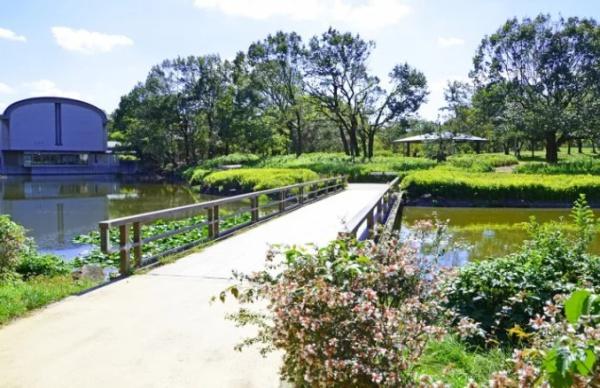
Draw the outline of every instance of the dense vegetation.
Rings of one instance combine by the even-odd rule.
[[[239,348],[261,344],[263,352],[278,350],[283,352],[282,377],[296,386],[314,385],[372,387],[416,386],[434,388],[449,384],[454,387],[526,387],[549,386],[563,388],[574,386],[594,386],[600,381],[600,318],[600,298],[596,293],[600,284],[600,258],[588,255],[586,251],[598,225],[583,196],[576,202],[572,212],[572,220],[579,232],[571,238],[564,235],[556,225],[530,224],[531,240],[512,256],[469,264],[455,273],[442,273],[436,269],[436,255],[443,253],[443,224],[427,221],[420,222],[421,231],[438,236],[428,246],[427,252],[437,254],[424,256],[414,249],[414,241],[359,242],[342,239],[322,248],[290,248],[270,253],[264,270],[248,275],[236,274],[237,283],[219,294],[222,301],[230,294],[242,304],[240,310],[229,317],[242,325],[257,325],[259,334],[243,341]],[[268,313],[250,309],[257,302],[266,302]]]
[[[304,182],[313,181],[319,179],[319,175],[310,170],[304,169],[267,168],[259,169],[248,168],[250,169],[239,169],[213,172],[205,176],[201,181],[203,189],[212,192],[227,193],[232,192],[249,192],[281,187]]]
[[[0,215],[0,325],[31,310],[45,305],[90,287],[95,283],[90,280],[76,280],[70,275],[74,267],[56,256],[38,253],[34,243],[25,236],[25,230],[19,225],[15,223],[7,216]]]
[[[438,200],[442,199],[471,201],[475,200],[492,201],[522,201],[528,203],[532,203],[536,201],[546,201],[571,202],[575,200],[581,192],[586,195],[590,201],[600,201],[600,177],[585,175],[548,175],[493,173],[479,173],[451,170],[434,169],[426,171],[418,171],[410,174],[402,181],[401,185],[411,200],[417,200],[425,196],[431,199]]]

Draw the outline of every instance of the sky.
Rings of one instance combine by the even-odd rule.
[[[423,118],[436,119],[443,104],[443,88],[449,80],[467,80],[475,51],[483,37],[494,32],[509,18],[549,13],[555,16],[580,16],[600,18],[600,1],[590,0],[285,0],[0,0],[0,112],[10,103],[27,97],[55,95],[83,99],[110,113],[117,107],[121,96],[129,92],[136,83],[144,80],[150,68],[164,59],[192,55],[218,54],[225,59],[232,59],[237,51],[248,49],[249,44],[277,31],[296,31],[306,40],[325,31],[330,26],[342,31],[350,31],[376,43],[369,65],[370,71],[385,80],[395,64],[407,62],[426,74],[431,94],[419,113]]]

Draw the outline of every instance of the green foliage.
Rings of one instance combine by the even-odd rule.
[[[70,274],[72,266],[59,257],[51,254],[42,254],[35,252],[30,252],[22,258],[17,265],[16,270],[25,280],[37,276],[42,275],[51,277],[53,276]]]
[[[251,166],[257,163],[260,159],[260,157],[254,154],[248,153],[233,153],[229,154],[220,156],[210,159],[204,161],[200,163],[200,167],[207,169],[212,169],[220,166],[229,165],[236,165]]]
[[[201,167],[197,167],[186,171],[184,175],[188,175],[188,182],[192,185],[197,185],[201,184],[204,178],[208,175],[212,173],[212,170],[205,169]]]
[[[266,301],[268,312],[254,312],[243,306],[231,318],[241,325],[258,325],[258,336],[247,339],[241,346],[255,344],[264,345],[263,351],[283,350],[282,377],[297,386],[378,387],[414,386],[414,364],[431,338],[441,338],[443,331],[436,324],[441,316],[436,275],[432,268],[423,264],[413,251],[398,245],[396,241],[378,245],[347,240],[336,240],[324,248],[308,247],[304,248],[290,247],[283,252],[272,252],[264,269],[249,275],[237,274],[237,283],[221,293],[222,301],[229,292],[245,306]]]
[[[496,167],[509,166],[518,164],[518,160],[515,156],[500,154],[459,154],[450,156],[447,159],[447,164],[451,166],[475,172],[492,172]]]
[[[142,248],[142,253],[143,259],[147,259],[156,255],[161,255],[182,247],[197,245],[208,240],[208,229],[204,224],[182,233],[169,236],[165,238],[145,243]],[[144,239],[172,231],[200,224],[207,221],[206,216],[196,216],[180,220],[159,220],[151,224],[142,225],[141,234]],[[87,255],[75,259],[75,266],[79,267],[85,264],[97,264],[103,266],[111,266],[119,268],[119,253],[105,254],[95,249]],[[235,226],[248,222],[250,219],[250,213],[244,213],[233,216],[228,216],[227,211],[223,211],[220,216],[220,222],[219,226],[221,231],[225,231]],[[77,236],[72,242],[79,244],[85,244],[99,246],[100,242],[100,235],[98,231],[93,231],[89,233]],[[118,245],[119,241],[118,233],[112,233],[110,236],[112,246]]]
[[[560,160],[557,164],[552,164],[541,162],[532,162],[519,165],[515,170],[516,173],[529,174],[583,174],[600,175],[600,159],[593,158],[588,156],[580,156],[576,157],[570,157]]]
[[[262,169],[238,169],[214,172],[203,178],[202,185],[203,189],[214,192],[227,192],[231,190],[242,192],[249,192],[281,187],[303,182],[311,181],[319,179],[319,174],[306,169],[264,168]]]
[[[29,242],[26,236],[24,228],[11,220],[9,216],[5,215],[0,215],[0,282],[4,279],[11,276],[14,272],[22,256],[29,251]]]
[[[529,174],[483,173],[475,173],[437,169],[426,171],[418,171],[410,174],[402,181],[401,186],[408,194],[410,199],[417,199],[423,196],[431,195],[433,199],[468,200],[503,201],[574,201],[580,193],[584,193],[589,200],[596,201],[600,200],[600,177],[585,175],[555,175],[549,176]]]
[[[433,380],[442,382],[452,387],[463,388],[468,386],[469,380],[480,384],[487,383],[492,372],[507,369],[509,355],[500,348],[486,350],[480,349],[475,349],[454,336],[448,336],[441,341],[430,341],[423,355],[417,362],[418,373],[430,376]]]
[[[374,157],[369,161],[352,160],[352,158],[342,153],[307,153],[297,157],[293,155],[274,156],[266,159],[258,165],[265,167],[278,168],[302,168],[309,169],[323,175],[347,175],[350,181],[368,181],[374,178],[368,174],[382,172],[403,173],[407,171],[432,168],[436,165],[435,161],[423,158],[404,157],[395,155],[389,156],[380,156]]]
[[[65,297],[92,287],[94,283],[88,280],[73,280],[70,275],[60,275],[62,276],[44,277],[46,276],[35,277],[25,281],[18,280],[0,283],[0,324],[6,323],[10,319],[23,315],[29,311],[59,300]]]
[[[522,331],[537,314],[542,314],[546,301],[552,300],[555,295],[568,293],[576,286],[584,285],[600,289],[600,258],[586,254],[585,249],[589,241],[587,235],[595,224],[595,220],[589,216],[585,198],[580,198],[573,211],[573,216],[579,229],[575,236],[569,237],[552,223],[541,225],[532,220],[529,226],[531,240],[526,242],[519,252],[505,257],[472,263],[461,269],[457,277],[449,282],[446,292],[449,307],[453,309],[461,316],[466,316],[478,323],[492,342],[520,341],[527,340],[527,336]]]

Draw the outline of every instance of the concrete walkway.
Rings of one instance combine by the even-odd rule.
[[[269,243],[298,244],[311,243],[324,244],[335,238],[343,223],[359,211],[366,203],[384,190],[385,185],[352,185],[345,191],[238,234],[177,261],[144,274],[134,276],[80,296],[71,297],[12,323],[0,329],[0,388],[73,387],[279,387],[278,370],[281,355],[275,354],[263,359],[254,348],[237,353],[232,348],[244,337],[253,332],[237,328],[223,316],[237,307],[234,302],[209,304],[209,300],[228,285],[232,269],[248,272],[262,268]]]

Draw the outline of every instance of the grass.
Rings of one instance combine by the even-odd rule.
[[[479,173],[438,169],[425,171],[419,171],[409,174],[402,182],[401,187],[408,192],[409,198],[415,199],[430,195],[432,199],[469,200],[502,201],[556,201],[573,203],[580,193],[586,194],[589,201],[600,201],[600,177],[588,175],[551,175],[529,174]]]
[[[95,285],[95,283],[89,280],[73,280],[71,275],[60,275],[62,276],[47,277],[43,276],[32,278],[26,281],[19,280],[6,282],[0,284],[0,324],[3,324],[14,318],[21,316],[32,310],[36,309],[87,289]]]
[[[440,381],[453,387],[458,387],[462,388],[468,385],[469,381],[472,380],[480,384],[486,383],[493,372],[504,370],[510,367],[507,361],[510,357],[507,353],[497,348],[489,350],[477,350],[471,349],[465,344],[455,337],[449,336],[439,342],[430,342],[419,362],[417,369],[418,373],[432,376],[436,381]]]

